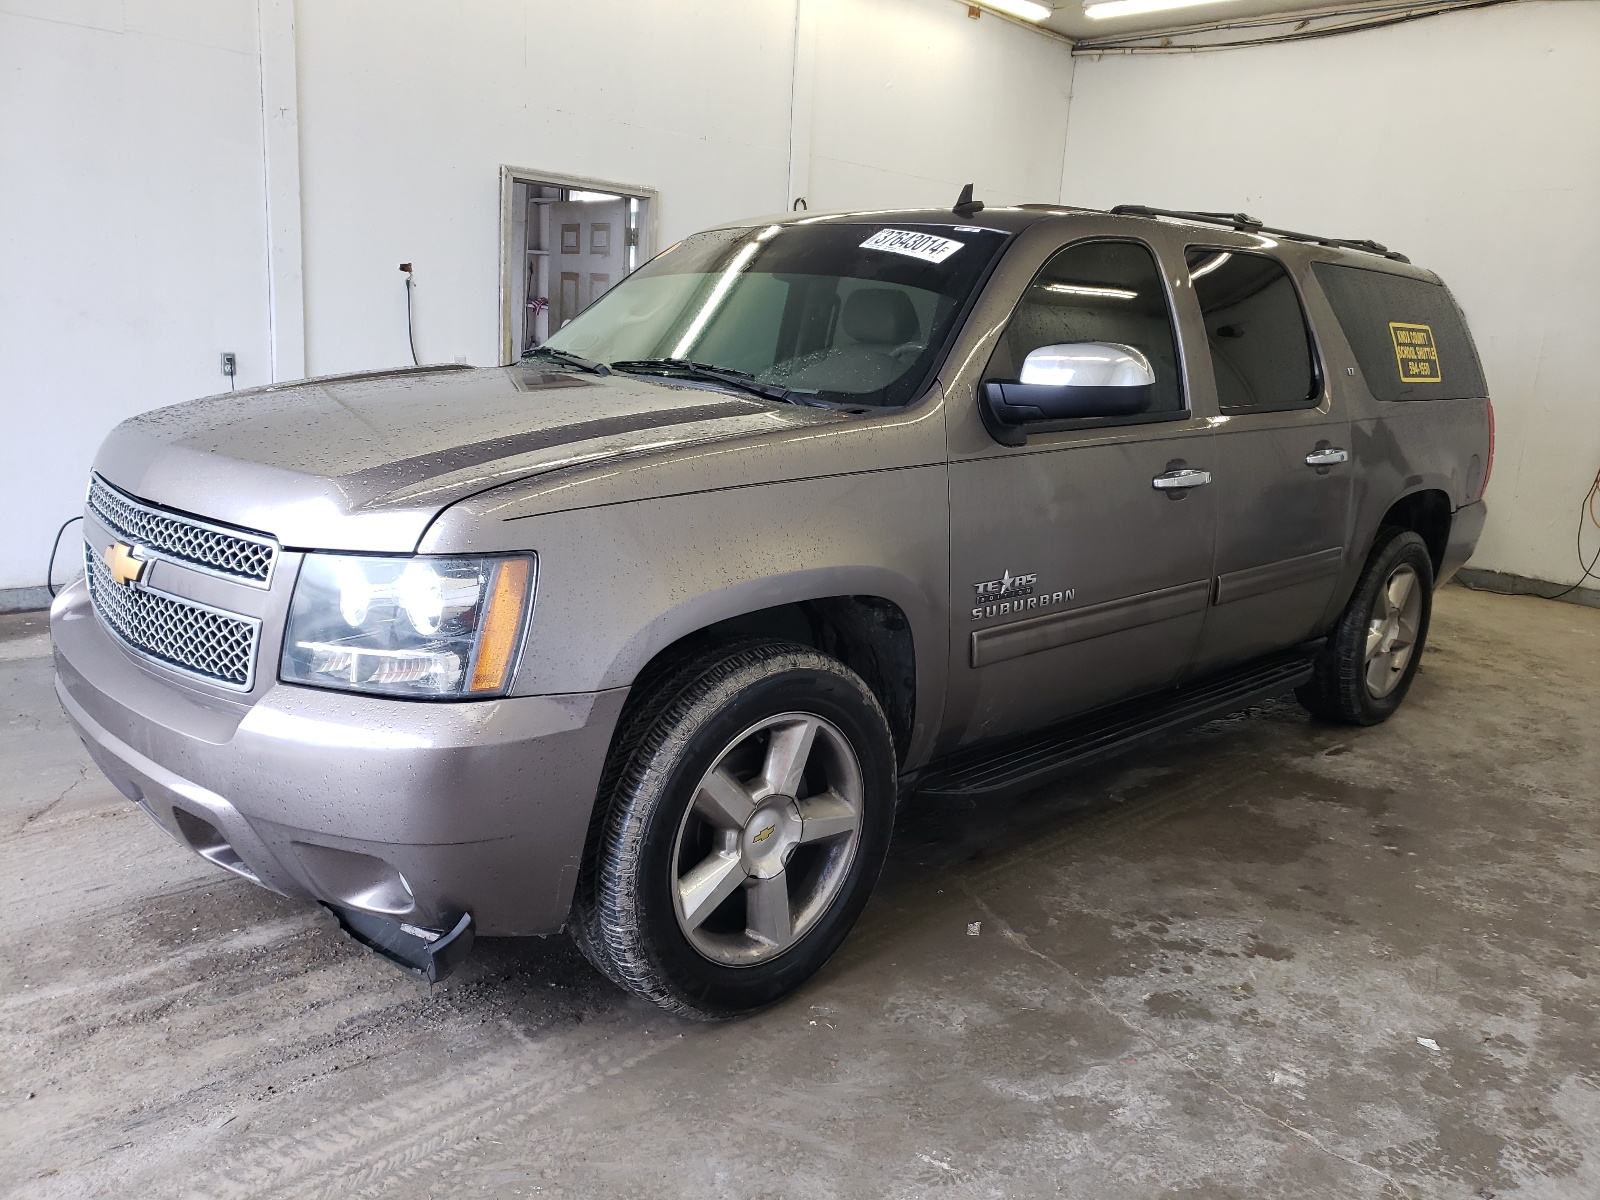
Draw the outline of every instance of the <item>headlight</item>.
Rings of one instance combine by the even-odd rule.
[[[388,695],[431,698],[491,696],[503,693],[509,683],[521,642],[536,575],[536,559],[531,555],[500,558],[468,557],[389,558],[316,553],[305,556],[292,598],[279,675],[284,682]]]

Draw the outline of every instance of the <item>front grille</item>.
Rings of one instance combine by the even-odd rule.
[[[105,627],[132,649],[184,671],[235,689],[250,690],[260,623],[140,587],[117,585],[98,553],[86,543],[85,548],[86,576],[93,605]]]
[[[125,495],[96,475],[92,477],[87,506],[114,534],[154,552],[229,577],[263,585],[269,581],[277,550],[276,542],[269,537],[212,525],[197,519],[152,507]]]

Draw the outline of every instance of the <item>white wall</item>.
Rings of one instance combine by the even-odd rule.
[[[299,5],[300,112],[308,372],[318,374],[408,363],[399,261],[415,263],[417,347],[423,361],[494,362],[499,354],[499,167],[504,164],[659,188],[663,245],[699,226],[743,212],[781,209],[786,166],[793,3],[739,3],[735,0],[603,0],[558,4],[527,0],[445,6],[430,0],[366,0]]]
[[[498,359],[499,166],[511,165],[659,188],[658,246],[715,222],[788,208],[797,57],[808,103],[798,153],[811,209],[952,202],[964,181],[992,199],[1057,199],[1072,66],[1066,44],[989,15],[975,22],[952,0],[558,0],[139,0],[0,0],[0,379],[0,510],[16,515],[0,536],[0,590],[39,584],[54,527],[79,507],[92,452],[116,420],[151,407],[219,390],[218,352],[238,351],[241,387],[269,379],[269,302],[282,318],[298,313],[285,290],[303,288],[305,371],[316,374],[409,364],[401,261],[415,264],[417,345],[423,361]],[[268,142],[263,146],[261,30],[265,29]],[[796,55],[797,2],[814,32]],[[266,179],[275,207],[269,278]],[[284,211],[294,189],[298,165],[299,213]],[[278,344],[296,347],[295,330],[279,328]]]
[[[299,6],[300,117],[309,373],[355,370],[407,361],[399,261],[415,264],[418,350],[423,360],[493,362],[498,350],[498,168],[502,164],[659,189],[658,246],[720,221],[787,209],[796,0],[601,0],[561,4],[528,0],[444,7],[431,0],[367,0]],[[991,16],[974,22],[951,0],[803,0],[816,23],[815,86],[807,199],[810,209],[953,202],[962,183],[976,180],[981,196],[1054,200],[1059,183],[1072,66],[1067,44]]]
[[[808,204],[813,209],[953,204],[963,183],[975,182],[977,197],[991,203],[1056,202],[1074,70],[1066,44],[990,15],[973,22],[962,4],[939,0],[810,0],[819,7]]]
[[[105,431],[131,413],[227,388],[217,360],[224,349],[239,354],[241,386],[266,381],[268,346],[262,138],[254,0],[168,0],[140,5],[101,0],[0,0],[0,512],[0,589],[42,584],[51,537],[61,521],[81,508],[90,460]],[[75,543],[69,539],[61,568],[71,569]]]
[[[1246,211],[1279,226],[1381,241],[1442,275],[1469,316],[1494,398],[1498,435],[1487,528],[1471,566],[1570,584],[1580,576],[1574,545],[1578,505],[1600,464],[1600,384],[1596,383],[1595,350],[1600,341],[1600,4],[1556,2],[1512,5],[1439,17],[1383,30],[1284,46],[1177,56],[1079,58],[1061,195],[1069,202],[1099,207],[1128,202],[1201,210]]]

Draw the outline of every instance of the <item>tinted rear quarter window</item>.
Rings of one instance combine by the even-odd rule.
[[[1488,391],[1465,320],[1449,291],[1441,284],[1382,271],[1329,263],[1314,263],[1313,268],[1375,398],[1384,402],[1485,397]]]

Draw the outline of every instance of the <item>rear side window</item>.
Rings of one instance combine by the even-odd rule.
[[[1441,284],[1375,270],[1329,263],[1314,263],[1313,270],[1336,315],[1373,396],[1382,402],[1486,397],[1487,388],[1471,337],[1462,315],[1447,288]]]
[[[1221,412],[1231,414],[1283,411],[1316,406],[1320,395],[1308,329],[1298,295],[1283,265],[1269,256],[1191,246],[1186,253],[1191,279],[1203,315]]]

